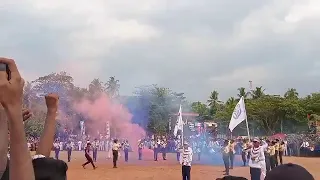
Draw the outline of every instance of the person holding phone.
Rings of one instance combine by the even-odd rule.
[[[32,164],[32,160],[28,149],[27,144],[23,121],[23,117],[21,116],[22,108],[22,102],[24,82],[16,65],[14,60],[5,58],[0,58],[0,102],[3,107],[5,112],[8,119],[8,127],[10,132],[10,140],[11,142],[10,151],[9,174],[10,179],[29,180],[34,180],[35,178],[34,172]]]

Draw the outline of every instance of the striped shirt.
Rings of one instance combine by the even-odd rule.
[[[180,164],[184,166],[191,166],[193,154],[192,150],[189,146],[187,149],[184,148],[181,155],[180,156]]]

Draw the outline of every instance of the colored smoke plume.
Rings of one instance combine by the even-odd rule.
[[[145,131],[138,125],[132,123],[132,114],[121,104],[117,102],[112,101],[106,94],[101,94],[96,100],[92,101],[88,99],[84,99],[78,103],[74,105],[75,110],[90,119],[88,122],[85,122],[85,126],[89,129],[91,129],[90,135],[96,135],[98,130],[102,133],[105,129],[105,124],[108,120],[110,122],[111,132],[111,137],[122,139],[128,139],[132,147],[137,147],[137,141],[142,138],[146,135]]]

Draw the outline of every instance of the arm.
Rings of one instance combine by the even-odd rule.
[[[1,104],[0,106],[0,143],[0,178],[1,178],[3,174],[6,169],[7,164],[7,160],[8,144],[8,125],[5,114],[4,109],[3,111]]]
[[[24,81],[21,77],[17,67],[14,60],[5,58],[0,58],[0,63],[6,64],[10,72],[9,76],[5,71],[0,71],[0,102],[4,108],[8,118],[10,135],[10,153],[11,157],[9,165],[9,174],[10,180],[34,180],[35,178],[30,153],[27,147],[27,143],[24,129],[23,120],[21,115],[22,109],[22,101]]]
[[[58,105],[58,96],[53,94],[49,94],[49,95],[44,98],[46,98],[47,110],[47,115],[46,117],[44,130],[41,136],[38,149],[37,150],[36,154],[40,154],[45,156],[46,157],[50,157],[50,154],[52,146],[54,139],[55,129],[56,123],[56,119],[55,121]]]
[[[50,111],[48,110],[45,122],[45,125],[44,130],[41,136],[38,149],[37,150],[36,154],[39,154],[49,157],[54,139],[55,129],[56,124],[55,122],[56,112]]]
[[[21,114],[22,108],[20,104],[19,106],[11,107],[7,109],[6,110],[9,120],[10,141],[11,141],[10,150],[10,168],[9,172],[10,180],[31,180],[35,179],[34,174],[33,166],[32,165],[32,161],[29,150],[28,150],[26,138],[23,124],[23,120]]]

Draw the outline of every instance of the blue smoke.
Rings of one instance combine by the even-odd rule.
[[[143,128],[146,129],[148,124],[148,119],[150,108],[150,101],[147,99],[143,97],[134,96],[130,96],[125,103],[125,105],[129,111],[133,116],[132,119],[132,123],[137,124]]]

